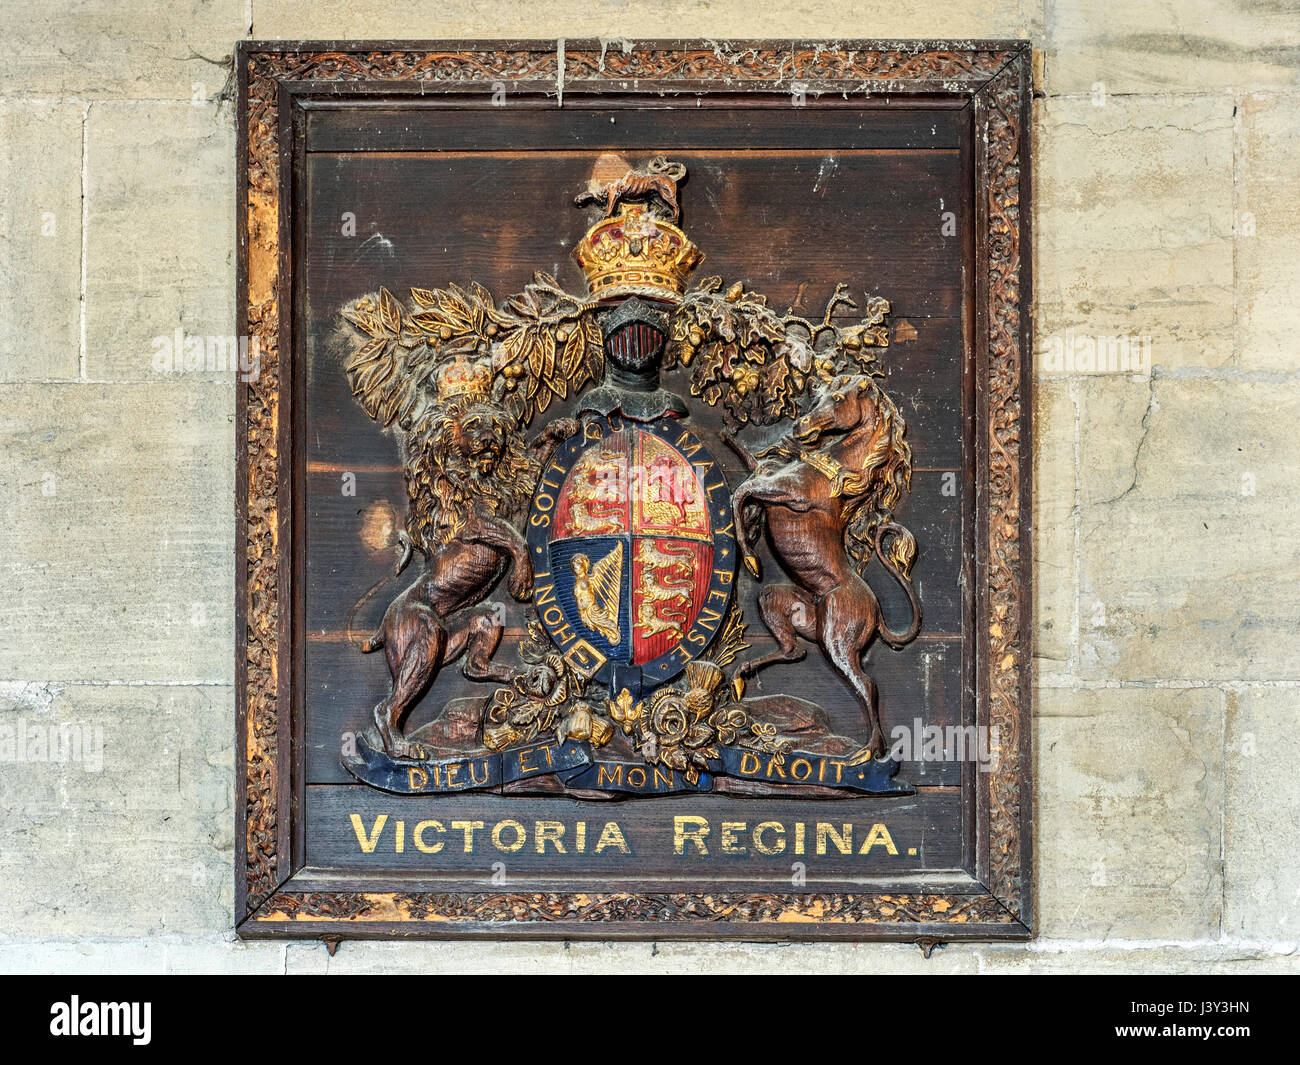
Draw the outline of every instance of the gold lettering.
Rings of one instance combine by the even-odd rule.
[[[497,823],[492,830],[491,839],[494,846],[501,851],[510,853],[518,851],[523,847],[526,840],[526,831],[521,824],[513,820],[506,820]],[[509,828],[515,835],[514,843],[506,844],[502,838],[502,831]]]
[[[744,832],[748,826],[746,822],[725,822],[721,824],[720,841],[721,849],[724,854],[737,855],[744,855],[748,852],[743,845],[738,845],[738,834]]]
[[[578,853],[585,853],[586,845],[586,833],[587,825],[585,821],[579,821],[575,827],[575,848]]]
[[[428,774],[424,769],[417,767],[408,767],[408,784],[411,790],[415,791],[423,789],[427,785],[428,779]]]
[[[795,826],[795,845],[794,854],[801,855],[805,854],[805,837],[806,827],[803,822],[797,822]]]
[[[646,780],[646,773],[644,769],[640,767],[632,767],[627,770],[626,778],[628,786],[637,787],[644,787]]]
[[[405,839],[405,822],[399,819],[396,823],[396,832],[395,853],[404,853]]]
[[[387,814],[378,815],[374,824],[373,830],[367,835],[363,829],[363,822],[358,814],[352,813],[350,818],[362,853],[369,854],[374,852],[384,826],[389,818]]]
[[[622,853],[627,854],[631,853],[621,829],[617,823],[612,821],[606,823],[595,849],[597,854],[608,847],[617,847]]]
[[[452,830],[463,830],[464,834],[464,853],[473,853],[473,833],[477,830],[484,828],[484,822],[480,821],[452,821],[451,826]]]
[[[773,821],[759,823],[754,829],[753,838],[755,849],[765,855],[774,855],[782,853],[786,847],[785,829],[782,823]],[[763,834],[770,831],[776,834],[776,841],[771,844],[764,843]]]
[[[696,624],[711,631],[716,628],[716,624],[723,618],[721,613],[706,606],[702,608],[700,615],[697,618]],[[711,593],[710,599],[713,594],[719,593]]]
[[[606,784],[622,786],[623,763],[608,764],[600,762],[597,767],[598,776],[597,781],[597,789]]]
[[[557,852],[562,854],[566,852],[562,840],[565,830],[563,823],[554,821],[536,821],[535,826],[535,839],[536,851],[540,854],[545,853],[545,846],[547,842],[553,843]]]
[[[791,762],[790,773],[792,778],[801,781],[806,780],[812,775],[812,764],[807,759],[799,758]],[[799,766],[803,766],[803,771],[801,775]]]
[[[678,448],[687,458],[691,458],[700,450],[702,445],[697,441],[692,441],[689,433],[684,431],[677,439],[675,443]]]
[[[744,775],[752,775],[757,773],[761,767],[761,761],[755,753],[746,751],[742,754],[739,768],[739,772]]]
[[[873,825],[858,854],[868,854],[874,845],[883,845],[888,853],[896,856],[899,852],[889,832],[884,824],[877,823]]]
[[[662,788],[666,790],[671,790],[674,783],[674,775],[672,770],[655,767],[653,771],[652,787],[656,789]]]
[[[444,846],[444,842],[440,840],[435,844],[430,845],[425,842],[423,836],[424,832],[430,828],[441,834],[445,831],[441,823],[436,820],[427,820],[417,823],[413,830],[412,839],[417,849],[423,853],[436,853],[442,850]]]
[[[827,843],[828,839],[834,844],[841,854],[852,854],[852,824],[842,824],[842,833],[836,832],[833,825],[825,822],[818,822],[816,826],[816,854],[821,855],[827,854]]]
[[[710,829],[707,819],[702,817],[687,815],[674,816],[674,852],[678,855],[683,855],[686,842],[690,840],[695,846],[698,854],[707,856],[708,850],[704,839],[708,836]]]

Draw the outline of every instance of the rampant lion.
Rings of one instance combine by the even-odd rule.
[[[438,404],[414,424],[407,443],[406,483],[412,512],[407,529],[417,547],[426,550],[436,543],[446,543],[462,527],[469,512],[479,509],[515,522],[528,505],[530,486],[535,483],[541,468],[536,457],[527,451],[522,433],[504,411],[490,403],[480,402]]]

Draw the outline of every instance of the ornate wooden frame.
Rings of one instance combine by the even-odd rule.
[[[241,43],[238,50],[237,328],[260,343],[261,373],[239,389],[236,544],[238,757],[236,923],[241,936],[363,937],[412,935],[573,938],[670,938],[727,935],[749,939],[819,938],[921,940],[1024,938],[1032,933],[1030,643],[1030,359],[1029,181],[1030,47],[1024,41],[942,42],[643,42],[626,51],[593,41],[497,42]],[[294,719],[293,531],[299,520],[289,468],[294,384],[281,369],[279,353],[291,351],[289,303],[292,237],[283,179],[293,151],[295,99],[363,87],[393,93],[492,88],[494,82],[516,91],[580,92],[695,93],[725,85],[728,92],[806,92],[968,100],[975,132],[976,393],[981,406],[976,444],[977,715],[1000,730],[1001,758],[975,791],[975,860],[970,887],[904,894],[652,893],[409,893],[325,882],[302,868],[299,725]]]

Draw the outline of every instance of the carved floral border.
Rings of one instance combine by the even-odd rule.
[[[303,936],[345,926],[359,934],[384,926],[547,928],[616,922],[665,934],[675,923],[789,930],[812,925],[937,928],[945,938],[970,925],[979,935],[1028,933],[1028,698],[1028,629],[1026,509],[1027,468],[1022,468],[1026,328],[1022,316],[1023,172],[1027,165],[1028,46],[1019,41],[948,45],[862,43],[857,45],[648,43],[626,49],[595,42],[334,47],[246,42],[239,47],[240,287],[237,298],[243,325],[261,344],[261,372],[239,398],[239,550],[237,615],[244,625],[237,641],[240,782],[236,920],[245,935],[301,926]],[[930,93],[976,97],[983,103],[976,142],[985,177],[983,284],[988,417],[983,447],[987,462],[986,582],[983,591],[989,723],[999,728],[1001,757],[986,786],[988,894],[798,894],[739,892],[683,894],[313,892],[291,890],[289,812],[283,808],[293,755],[283,742],[290,662],[284,605],[291,600],[285,534],[288,472],[280,467],[280,293],[285,258],[281,230],[281,83],[349,82],[492,88],[493,83],[553,84],[556,91],[600,84],[635,91],[713,87],[731,91],[784,89],[859,93]]]

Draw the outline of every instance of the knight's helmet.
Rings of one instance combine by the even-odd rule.
[[[677,215],[676,185],[686,168],[676,164],[663,164],[658,170],[633,171],[601,188],[592,198],[606,206],[606,215],[590,227],[573,253],[585,276],[590,294],[609,309],[600,317],[608,375],[626,386],[654,387],[668,330],[670,309],[681,302],[689,274],[703,259],[703,254],[670,219]]]

